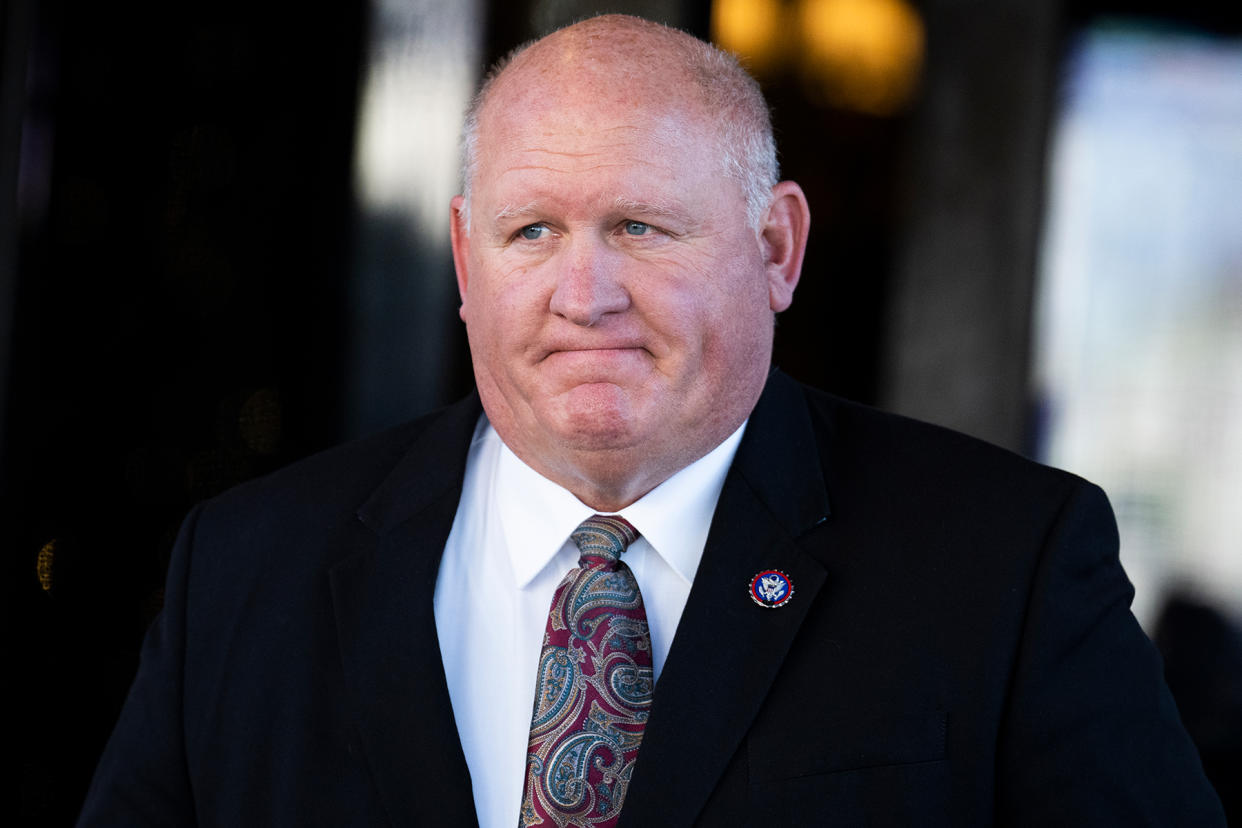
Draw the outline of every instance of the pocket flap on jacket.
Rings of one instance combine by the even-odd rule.
[[[769,725],[752,728],[749,739],[749,756],[752,781],[761,782],[818,774],[940,760],[945,756],[947,713],[939,711],[889,716],[868,716],[836,719],[807,717],[789,723],[782,733]]]

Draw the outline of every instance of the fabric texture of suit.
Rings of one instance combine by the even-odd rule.
[[[1097,487],[966,437],[826,396],[773,372],[724,485],[697,575],[663,671],[621,822],[624,826],[741,825],[1221,825],[1224,818],[1161,678],[1160,660],[1128,610],[1133,591],[1118,562],[1116,529],[1106,499]],[[138,677],[88,796],[81,825],[475,825],[468,771],[458,742],[434,625],[432,601],[438,563],[457,508],[467,447],[480,410],[473,398],[393,431],[316,456],[196,507],[184,524],[170,567],[164,610],[149,632]],[[796,592],[783,608],[759,608],[747,594],[751,576],[769,567],[787,572]]]

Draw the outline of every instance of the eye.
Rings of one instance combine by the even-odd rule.
[[[519,230],[519,234],[523,239],[533,241],[540,239],[547,229],[546,226],[540,223],[536,223],[524,227]]]
[[[635,221],[627,221],[624,226],[625,231],[628,235],[639,236],[644,235],[650,230],[650,226],[646,223]]]

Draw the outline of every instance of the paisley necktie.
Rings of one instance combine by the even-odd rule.
[[[632,572],[619,557],[639,533],[621,517],[596,515],[583,522],[571,536],[581,554],[578,567],[570,571],[554,593],[539,663],[519,826],[615,826],[627,790],[652,699],[653,675],[650,637],[641,594]]]

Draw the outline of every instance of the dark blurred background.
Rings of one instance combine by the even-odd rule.
[[[456,132],[466,97],[485,66],[521,41],[596,11],[630,11],[670,23],[743,52],[772,102],[785,176],[803,183],[813,211],[812,239],[796,303],[779,321],[775,361],[791,375],[839,394],[938,421],[1038,457],[1042,422],[1031,390],[1032,332],[1050,138],[1067,51],[1081,32],[1106,20],[1137,20],[1226,40],[1242,35],[1242,6],[1190,0],[1024,0],[613,2],[384,0],[303,4],[186,0],[139,11],[67,0],[6,0],[0,21],[0,437],[6,725],[18,738],[4,810],[20,825],[70,825],[132,676],[143,631],[160,607],[163,572],[178,524],[193,502],[322,448],[398,422],[465,394],[472,384],[447,247],[447,200],[455,190]],[[1195,597],[1171,594],[1164,614],[1147,624],[1167,656],[1171,682],[1220,791],[1237,815],[1242,651],[1233,615]]]

